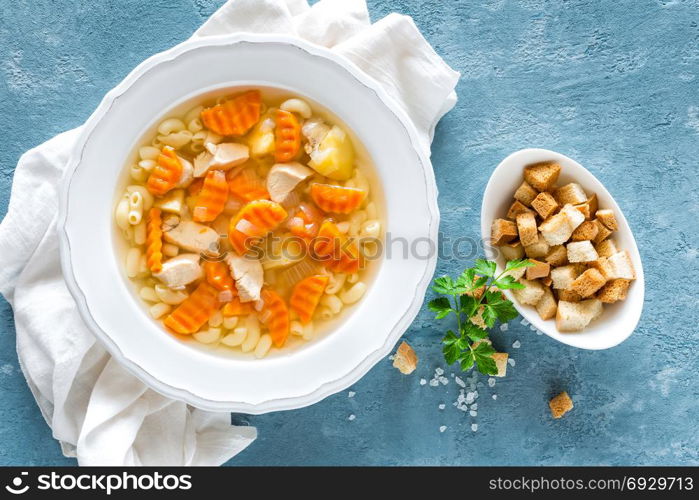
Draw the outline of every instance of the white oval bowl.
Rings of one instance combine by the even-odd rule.
[[[304,407],[351,385],[388,354],[418,312],[436,264],[436,256],[383,259],[364,298],[330,334],[301,348],[260,360],[218,356],[190,346],[163,331],[162,326],[151,319],[123,276],[122,263],[116,260],[113,224],[113,199],[126,159],[147,129],[168,110],[196,95],[218,89],[254,85],[279,88],[309,98],[334,113],[356,134],[373,160],[384,195],[384,227],[391,235],[413,241],[422,238],[436,248],[439,221],[436,186],[430,161],[421,147],[416,131],[401,108],[373,81],[350,62],[322,48],[282,35],[249,35],[209,37],[183,43],[142,63],[107,95],[86,124],[68,166],[61,195],[59,222],[62,265],[68,286],[86,323],[116,359],[156,391],[204,409],[256,413]]]
[[[509,290],[505,292],[508,299],[512,301],[520,314],[536,328],[555,340],[579,348],[595,350],[610,348],[619,344],[631,335],[639,321],[644,303],[644,275],[640,255],[634,238],[625,216],[611,195],[599,180],[580,164],[565,155],[545,149],[523,149],[508,156],[500,163],[491,176],[483,197],[481,212],[481,235],[484,242],[489,242],[492,221],[497,218],[504,218],[513,200],[514,193],[523,180],[523,170],[526,165],[544,161],[556,161],[561,165],[562,169],[558,182],[559,186],[571,182],[578,182],[588,194],[597,193],[600,208],[613,209],[620,228],[610,236],[620,248],[629,251],[638,278],[630,286],[626,300],[612,304],[604,304],[603,314],[589,324],[585,331],[574,333],[561,333],[556,329],[555,319],[543,321],[534,307],[519,304]],[[486,254],[489,259],[495,259],[499,270],[504,269],[504,260],[495,247],[485,244]]]

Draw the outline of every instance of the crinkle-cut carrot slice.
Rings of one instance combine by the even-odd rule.
[[[326,212],[331,212],[341,214],[347,214],[357,209],[363,201],[366,195],[366,191],[358,188],[348,187],[326,184],[315,183],[311,185],[311,197],[318,207]]]
[[[148,215],[147,227],[146,252],[147,268],[153,273],[158,273],[162,271],[162,261],[163,257],[162,250],[162,237],[163,233],[161,227],[162,222],[161,211],[159,208],[151,208]]]
[[[290,219],[287,226],[292,234],[305,240],[309,240],[313,238],[318,234],[318,230],[322,219],[322,215],[319,210],[310,204],[304,203],[300,203],[298,211],[295,216]]]
[[[255,200],[244,205],[234,217],[230,221],[228,236],[232,246],[239,255],[245,254],[250,248],[256,244],[268,233],[273,230],[287,217],[287,213],[281,205],[275,202],[268,200]]]
[[[318,234],[311,243],[311,249],[316,258],[334,272],[353,273],[357,272],[364,267],[364,259],[355,242],[342,233],[331,219],[326,219],[321,225],[319,229]]]
[[[290,299],[290,306],[297,314],[300,320],[304,325],[311,321],[316,308],[329,280],[329,276],[325,275],[313,275],[298,282],[293,289]]]
[[[164,145],[157,159],[157,163],[153,168],[147,180],[146,188],[153,194],[157,196],[162,196],[175,187],[181,178],[183,170],[183,165],[172,147]]]
[[[246,201],[251,201],[261,199],[269,199],[270,197],[264,181],[257,173],[253,167],[246,167],[239,171],[236,169],[229,170],[226,176],[230,193],[241,200]]]
[[[277,347],[283,346],[289,334],[290,324],[289,310],[285,302],[281,296],[271,289],[263,289],[261,293],[261,297],[264,303],[260,317],[265,319],[263,322],[269,330],[273,344]]]
[[[296,158],[300,150],[301,142],[301,127],[297,118],[293,113],[282,110],[276,110],[275,115],[275,160],[281,163],[290,161]]]
[[[197,332],[209,319],[214,312],[219,308],[220,304],[218,298],[219,294],[217,290],[207,282],[204,281],[192,292],[190,296],[177,307],[164,321],[164,325],[181,334],[189,334]]]
[[[204,109],[201,113],[202,122],[206,128],[220,135],[227,136],[240,136],[246,133],[259,121],[261,106],[261,96],[259,90],[251,90],[212,107]]]
[[[251,302],[242,303],[239,297],[235,296],[232,300],[226,303],[222,309],[222,314],[227,317],[232,316],[237,316],[248,315],[254,313],[253,303]]]
[[[212,170],[207,173],[201,189],[196,199],[192,214],[193,220],[197,222],[210,222],[214,220],[223,212],[228,196],[228,185],[223,171],[217,170]]]
[[[236,291],[234,281],[231,275],[229,266],[224,261],[204,261],[203,266],[207,282],[219,291],[224,291],[228,290],[232,291]]]

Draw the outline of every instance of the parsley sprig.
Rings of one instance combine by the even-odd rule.
[[[463,372],[471,369],[475,364],[480,372],[489,375],[497,375],[497,368],[492,355],[496,352],[489,343],[482,341],[488,337],[488,330],[494,326],[496,321],[506,322],[517,317],[518,314],[512,303],[499,291],[507,289],[521,289],[525,288],[507,272],[534,265],[528,259],[508,261],[505,270],[495,277],[496,263],[477,258],[474,267],[467,269],[455,280],[449,276],[443,276],[435,279],[432,288],[436,293],[443,295],[428,302],[428,308],[435,312],[435,319],[443,319],[454,313],[457,320],[457,333],[450,329],[442,339],[444,356],[448,365],[458,362]]]

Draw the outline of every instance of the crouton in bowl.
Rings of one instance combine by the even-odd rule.
[[[563,343],[585,349],[606,349],[619,344],[631,335],[640,319],[644,298],[644,274],[636,242],[624,214],[601,182],[585,168],[567,156],[546,149],[524,149],[510,155],[501,162],[492,174],[484,194],[481,211],[481,232],[488,258],[495,260],[501,272],[507,260],[529,258],[535,265],[527,268],[523,276],[515,277],[527,287],[523,290],[504,291],[522,316],[541,332]],[[522,182],[526,167],[528,180]]]

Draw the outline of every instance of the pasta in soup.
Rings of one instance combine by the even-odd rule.
[[[137,149],[135,161],[127,167],[130,183],[118,196],[113,218],[128,248],[123,258],[125,274],[134,284],[151,317],[172,334],[187,336],[200,343],[241,351],[259,358],[297,342],[308,342],[363,299],[374,262],[365,249],[376,246],[383,233],[375,184],[359,143],[344,126],[302,98],[262,89],[249,89],[199,103],[184,113],[164,119]]]

